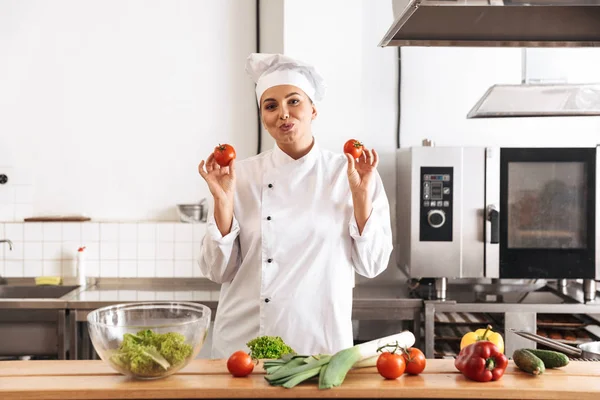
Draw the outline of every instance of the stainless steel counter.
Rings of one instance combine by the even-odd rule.
[[[89,280],[87,285],[76,289],[57,299],[30,299],[0,298],[0,315],[3,311],[15,313],[42,309],[58,311],[62,315],[66,314],[66,325],[58,328],[61,343],[59,358],[64,358],[66,345],[72,359],[76,359],[79,351],[87,352],[78,348],[80,343],[88,343],[87,331],[84,327],[88,313],[100,307],[131,302],[156,301],[185,301],[198,302],[210,307],[215,317],[221,286],[206,279],[195,278],[102,278]],[[379,283],[376,281],[358,285],[354,288],[353,320],[412,321],[414,331],[418,332],[421,322],[421,314],[423,303],[422,299],[409,298],[407,289],[399,284]],[[7,284],[12,285],[34,285],[34,278],[9,278]],[[65,278],[63,284],[74,284],[73,278]],[[62,333],[67,330],[66,338]]]
[[[61,309],[90,310],[114,304],[142,301],[184,301],[201,302],[216,311],[221,286],[203,278],[103,278],[89,281],[87,287],[77,289],[57,299],[26,299],[6,298],[0,299],[0,309]],[[419,299],[409,298],[407,290],[402,285],[392,284],[372,283],[357,285],[354,290],[354,318],[359,319],[383,320],[396,319],[410,311],[412,317],[413,310],[422,308],[423,301]],[[27,278],[8,280],[9,285],[32,285],[35,280]],[[65,280],[65,284],[74,282]]]

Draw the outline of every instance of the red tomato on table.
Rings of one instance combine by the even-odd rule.
[[[233,376],[238,377],[244,377],[248,375],[252,372],[254,367],[254,363],[250,355],[243,351],[235,351],[230,357],[227,362],[227,367],[229,371]]]
[[[416,348],[408,348],[407,350],[408,354],[406,353],[403,354],[404,360],[405,358],[406,367],[405,371],[409,374],[416,375],[420,374],[425,369],[426,363],[426,359],[424,355],[420,349]]]
[[[403,356],[399,354],[388,352],[384,352],[378,357],[376,365],[377,369],[381,376],[387,379],[395,379],[399,377],[404,373],[406,366],[405,360]]]

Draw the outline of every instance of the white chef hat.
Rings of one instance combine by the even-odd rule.
[[[274,86],[283,85],[293,85],[303,90],[311,100],[315,102],[323,99],[326,91],[326,86],[323,78],[316,70],[313,66],[303,62],[281,54],[252,53],[247,59],[246,64],[246,71],[256,83],[256,96],[259,103],[262,95],[266,90]]]

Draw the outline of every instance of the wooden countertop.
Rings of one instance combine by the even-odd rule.
[[[0,399],[6,400],[75,399],[184,399],[209,398],[411,398],[544,399],[600,399],[600,362],[572,362],[565,368],[550,370],[538,378],[517,370],[512,361],[501,381],[480,383],[467,380],[454,368],[453,360],[429,360],[425,371],[419,376],[405,376],[393,381],[381,379],[374,367],[351,371],[341,386],[330,390],[319,390],[314,382],[304,383],[292,389],[269,386],[264,377],[263,365],[258,365],[250,376],[245,378],[234,378],[228,374],[224,360],[195,360],[179,373],[165,379],[149,381],[132,380],[116,373],[101,361],[0,361]]]

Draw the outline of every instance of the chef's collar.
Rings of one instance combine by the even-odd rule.
[[[315,138],[313,136],[313,145],[311,149],[307,154],[300,158],[296,160],[291,157],[279,148],[279,146],[275,143],[272,155],[273,158],[274,166],[277,167],[292,163],[296,163],[299,165],[312,164],[317,158],[320,151],[318,144]]]

